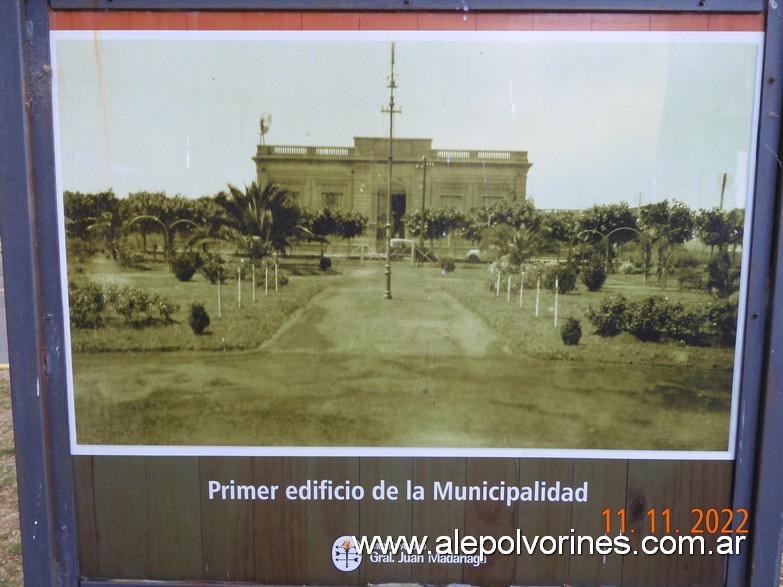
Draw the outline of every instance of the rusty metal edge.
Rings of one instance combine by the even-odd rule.
[[[57,243],[56,204],[48,34],[48,8],[46,0],[8,0],[0,4],[0,74],[4,82],[0,100],[0,207],[5,212],[0,217],[0,232],[2,236],[14,427],[25,583],[29,585],[78,585],[73,486],[67,428],[67,409],[64,378],[62,305],[59,284],[59,247]]]

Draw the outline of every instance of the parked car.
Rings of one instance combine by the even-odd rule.
[[[466,261],[472,263],[478,263],[486,260],[483,253],[480,249],[470,249],[466,254]]]

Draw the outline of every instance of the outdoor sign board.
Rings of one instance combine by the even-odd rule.
[[[769,40],[774,7],[593,12],[487,11],[324,11],[184,10],[207,6],[83,6],[63,0],[16,14],[36,42],[47,81],[31,103],[47,115],[35,123],[50,147],[32,158],[45,179],[28,211],[39,240],[8,224],[30,248],[10,246],[21,275],[37,266],[43,330],[29,340],[10,331],[15,410],[44,416],[38,432],[49,506],[45,537],[59,564],[38,575],[88,585],[144,580],[270,584],[445,583],[539,585],[754,585],[775,575],[776,564],[749,566],[765,553],[754,534],[780,532],[757,518],[769,506],[757,480],[769,473],[775,437],[756,435],[760,420],[775,417],[774,368],[763,356],[776,339],[769,296],[781,97],[777,88],[778,42]],[[419,549],[388,552],[372,538],[419,540]],[[23,525],[37,510],[25,496],[25,455],[19,459]],[[15,353],[24,348],[45,348],[40,365]],[[25,397],[20,381],[34,382],[36,401]],[[761,371],[770,372],[765,400]]]

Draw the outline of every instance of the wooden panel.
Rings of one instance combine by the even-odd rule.
[[[310,583],[329,584],[354,584],[358,582],[359,571],[342,572],[332,563],[332,547],[336,539],[345,535],[356,535],[359,531],[359,501],[311,500],[307,501],[307,536],[302,538],[302,543],[307,543],[307,576]],[[335,485],[349,483],[353,486],[359,484],[359,458],[308,458],[307,463],[307,479],[314,483],[324,480],[331,481]]]
[[[99,575],[117,578],[135,578],[140,579],[149,577],[149,527],[147,506],[146,463],[144,457],[93,457],[93,476],[95,495],[96,526],[99,543]]]
[[[571,527],[571,502],[520,502],[518,518],[520,532],[531,540],[536,536],[551,535],[569,535]],[[530,556],[524,549],[517,561],[517,585],[561,585],[567,582],[569,571],[569,556],[545,555],[539,551]],[[573,483],[573,461],[569,459],[527,459],[520,462],[519,487],[534,487],[536,482],[545,482],[548,489],[558,483],[569,486]]]
[[[505,501],[471,501],[466,503],[464,534],[478,538],[483,535],[491,536],[496,539],[502,536],[515,536],[518,521],[517,517],[518,507],[517,503],[509,507]],[[496,486],[503,482],[506,487],[516,485],[519,477],[519,461],[512,459],[469,459],[467,463],[466,482],[468,486],[481,486],[485,480],[489,486]],[[505,555],[499,553],[487,557],[487,562],[480,566],[464,565],[464,581],[469,584],[494,585],[509,585],[515,581],[517,557],[511,554]]]
[[[585,481],[589,482],[588,502],[584,503],[575,502],[572,506],[572,526],[576,535],[597,538],[606,534],[605,519],[601,512],[608,508],[615,512],[625,506],[626,484],[628,465],[627,460],[574,460],[574,484],[578,486]],[[568,583],[582,586],[615,585],[620,584],[622,577],[622,557],[616,554],[604,555],[595,552],[591,555],[584,551],[581,555],[571,556]],[[611,537],[617,536],[620,532],[613,532]]]
[[[649,509],[659,511],[657,536],[663,536],[661,509],[671,509],[671,527],[689,535],[694,519],[690,509],[730,508],[732,461],[649,461],[544,459],[276,458],[199,458],[79,457],[74,458],[82,574],[123,579],[169,579],[255,581],[266,584],[342,584],[396,582],[543,585],[604,585],[713,586],[723,584],[725,556],[607,555],[494,555],[481,567],[429,563],[428,557],[420,564],[384,564],[363,562],[358,570],[342,574],[331,561],[331,546],[341,535],[429,536],[431,551],[438,535],[450,535],[515,535],[516,528],[529,539],[539,535],[601,536],[606,532],[602,510],[626,508],[631,547],[640,551],[641,538],[650,534]],[[433,500],[434,481],[464,485],[498,484],[532,486],[537,482],[575,486],[589,482],[588,502],[519,502],[516,508],[501,503]],[[302,486],[309,480],[364,486],[364,501],[288,500],[283,493],[287,485]],[[207,487],[209,479],[226,484],[279,485],[277,500],[208,500]],[[371,490],[381,480],[401,488],[399,501],[372,500]],[[408,479],[424,488],[425,500],[408,502],[404,487]],[[715,549],[717,536],[704,534],[706,549]],[[610,536],[618,535],[620,520],[616,516]]]
[[[75,507],[78,537],[78,549],[80,561],[80,573],[85,576],[98,576],[99,572],[98,549],[93,480],[93,457],[73,457],[75,496]]]
[[[691,513],[692,508],[730,508],[730,491],[732,480],[732,463],[723,461],[665,461],[661,462],[631,461],[629,465],[626,507],[629,534],[632,548],[641,553],[641,542],[645,536],[651,535],[650,518],[646,513],[652,509],[659,513],[665,509],[671,510],[671,531],[680,534],[690,534],[694,517]],[[666,585],[670,587],[689,586],[711,586],[723,584],[726,558],[718,555],[704,556],[668,556],[660,553],[653,555],[626,556],[623,567],[623,585],[630,585],[644,583],[652,585]],[[662,518],[658,514],[655,519],[658,523],[654,535],[660,537],[665,533],[661,525]],[[708,548],[714,548],[715,538],[704,534]]]
[[[279,458],[253,458],[253,482],[256,487],[261,486],[278,485],[277,495],[275,500],[257,500],[254,507],[255,581],[265,584],[303,584],[307,582],[306,568],[307,554],[306,544],[307,526],[307,503],[302,501],[291,501],[285,498],[285,488],[290,485],[301,486],[307,479],[306,458]]]
[[[255,556],[253,550],[253,515],[254,501],[208,499],[208,482],[212,480],[228,485],[232,480],[237,484],[253,484],[253,464],[251,458],[218,458],[206,457],[200,459],[200,476],[202,519],[202,546],[203,578],[212,580],[237,581],[252,581],[254,577]]]
[[[202,565],[201,548],[201,508],[198,458],[154,457],[146,460],[148,514],[149,520],[150,576],[156,579],[175,579],[200,578]]]
[[[463,527],[465,516],[465,503],[456,501],[433,501],[433,485],[436,480],[442,483],[451,481],[456,485],[463,485],[466,481],[466,460],[454,458],[419,458],[414,460],[414,474],[413,483],[423,487],[426,497],[425,501],[416,501],[413,505],[413,534],[417,536],[428,535],[432,540],[441,535],[453,535],[455,528]],[[463,582],[463,568],[459,565],[448,565],[427,562],[413,567],[412,578],[413,582],[441,584]]]
[[[360,509],[360,531],[362,536],[403,536],[408,537],[412,535],[412,521],[413,509],[412,502],[406,499],[406,482],[413,478],[413,461],[409,458],[365,458],[360,460],[360,476],[361,482],[367,493]],[[367,564],[363,562],[360,568],[360,582],[365,583],[394,582],[409,582],[411,578],[411,565],[398,562]],[[379,501],[373,498],[372,489],[382,485],[385,489],[380,495],[385,498]],[[398,492],[395,500],[389,499],[388,488],[395,487]]]

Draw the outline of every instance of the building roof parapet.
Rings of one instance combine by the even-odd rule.
[[[489,163],[528,163],[527,151],[442,149],[431,149],[431,139],[395,139],[395,145],[413,147],[396,149],[397,159],[406,159],[426,157],[433,163],[441,162],[446,164],[460,162],[468,163],[472,162]],[[348,158],[365,160],[386,159],[387,155],[380,147],[382,143],[388,144],[388,139],[363,139],[356,139],[357,147],[274,145],[258,145],[256,158],[294,158],[327,160]],[[425,144],[429,148],[422,148]]]
[[[353,156],[354,152],[354,148],[342,147],[320,146],[319,147],[311,146],[268,145],[259,145],[257,151],[257,157],[272,157],[276,156],[287,157],[328,157],[341,158]]]

